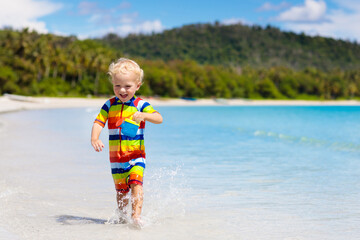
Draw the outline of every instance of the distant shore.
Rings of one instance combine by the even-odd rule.
[[[259,100],[237,99],[165,99],[149,97],[143,99],[150,102],[154,106],[360,106],[360,101],[352,100],[324,101],[306,100]],[[0,113],[24,110],[41,109],[63,108],[86,107],[101,107],[108,98],[69,98],[47,97],[30,97],[15,95],[5,95],[0,97]]]

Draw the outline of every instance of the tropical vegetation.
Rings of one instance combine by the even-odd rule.
[[[351,99],[360,97],[360,46],[356,43],[291,33],[284,33],[272,28],[258,28],[234,25],[233,33],[230,26],[222,26],[218,24],[185,26],[181,28],[166,31],[160,34],[142,35],[133,35],[123,38],[110,34],[101,39],[92,39],[80,40],[73,36],[65,37],[48,34],[41,34],[25,29],[18,31],[10,29],[0,30],[0,94],[6,93],[42,96],[112,96],[112,86],[107,75],[107,70],[110,63],[120,57],[124,56],[132,58],[141,65],[145,73],[144,83],[140,90],[140,94],[146,96],[201,98],[210,97],[222,98],[283,99]],[[254,36],[248,36],[235,31],[236,27],[251,32]],[[217,45],[208,39],[217,37]],[[244,39],[240,41],[238,35],[242,35]],[[300,42],[314,42],[308,45]],[[286,42],[291,45],[280,45]]]

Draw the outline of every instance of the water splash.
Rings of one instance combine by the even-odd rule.
[[[186,181],[182,172],[182,166],[176,166],[175,168],[165,167],[155,169],[151,169],[146,177],[144,189],[144,207],[143,218],[146,225],[151,224],[160,224],[167,219],[172,219],[181,217],[185,215],[186,199],[186,193],[189,191],[186,187]]]

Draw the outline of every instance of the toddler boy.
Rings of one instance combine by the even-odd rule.
[[[136,91],[140,88],[143,78],[143,71],[136,62],[125,58],[121,58],[110,65],[108,74],[110,75],[115,96],[107,101],[102,107],[92,127],[91,139],[91,143],[96,152],[100,152],[105,146],[99,138],[101,132],[107,121],[109,130],[109,151],[112,174],[117,194],[117,203],[121,215],[126,217],[126,208],[129,202],[127,195],[131,189],[132,219],[134,224],[141,225],[141,218],[140,218],[143,200],[143,176],[145,164],[144,130],[146,121],[157,124],[163,123],[162,116],[147,102],[135,96]],[[140,124],[135,136],[128,136],[122,133],[120,125],[124,122],[125,119],[130,119]]]

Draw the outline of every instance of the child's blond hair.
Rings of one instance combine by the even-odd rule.
[[[132,72],[136,74],[137,75],[137,79],[142,85],[143,79],[143,71],[140,67],[135,61],[125,58],[121,58],[116,61],[110,64],[108,73],[110,76],[112,81],[117,72],[118,73],[123,74],[127,74],[130,72]]]

